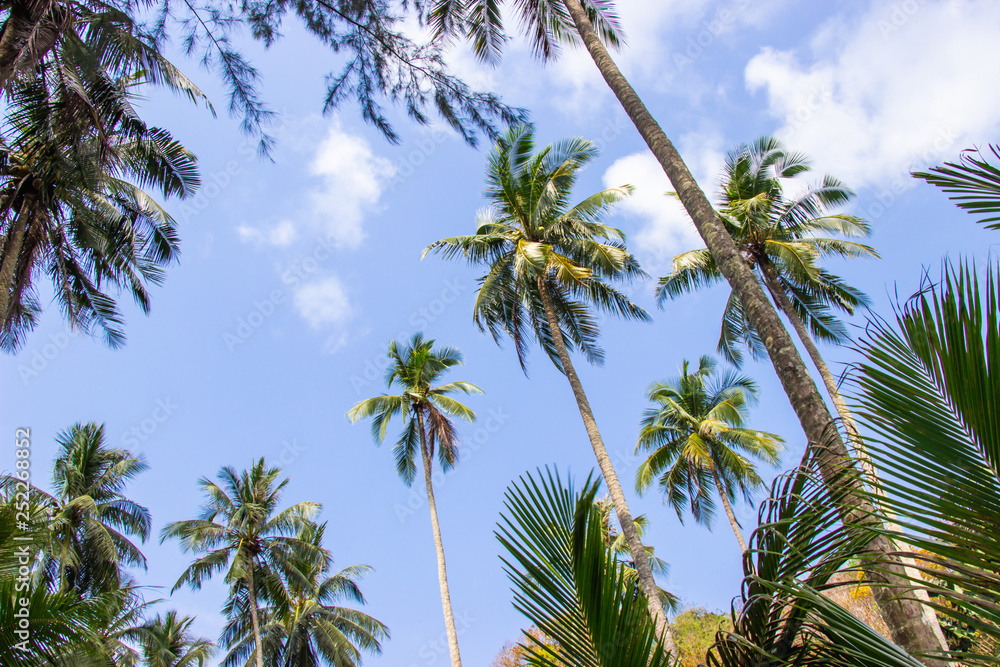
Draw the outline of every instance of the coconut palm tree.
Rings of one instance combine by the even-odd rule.
[[[851,462],[851,454],[837,433],[831,414],[772,304],[677,150],[607,51],[621,44],[619,24],[611,3],[603,0],[559,0],[555,3],[530,0],[514,4],[522,28],[531,36],[536,54],[545,60],[559,55],[559,42],[577,43],[582,42],[604,79],[670,181],[681,202],[723,274],[739,298],[747,318],[760,337],[811,447],[823,448],[821,468],[825,481],[839,491],[833,496],[844,502],[838,508],[843,519],[850,522],[858,511],[869,517],[874,516],[859,481],[840,474],[840,470]],[[904,566],[901,562],[887,568],[865,570],[870,580],[879,582],[878,602],[882,613],[896,640],[910,652],[923,655],[945,648],[944,637],[934,616],[925,614],[922,604],[899,594],[905,589]],[[473,0],[466,2],[435,0],[428,7],[430,23],[439,37],[468,36],[474,43],[477,54],[484,60],[496,62],[507,39],[503,24],[502,0]],[[869,544],[874,554],[887,555],[897,550],[889,538],[878,537]],[[659,612],[657,618],[661,634],[666,628],[666,616]],[[940,661],[926,657],[926,665],[945,667]],[[846,483],[848,494],[838,493]]]
[[[647,395],[653,403],[644,416],[636,451],[652,452],[636,472],[636,490],[642,493],[655,483],[661,488],[666,502],[673,506],[682,523],[685,509],[689,508],[696,521],[710,527],[715,511],[714,496],[719,497],[743,553],[748,550],[742,532],[731,506],[739,492],[747,502],[752,502],[752,493],[764,484],[751,458],[760,459],[772,465],[777,465],[783,441],[778,435],[745,428],[748,406],[756,401],[758,390],[753,380],[730,371],[716,378],[716,364],[709,356],[702,356],[697,371],[689,372],[687,359],[683,362],[681,376],[669,382],[652,384]]]
[[[215,652],[215,646],[211,641],[193,636],[189,629],[194,620],[190,617],[181,617],[172,609],[162,616],[158,614],[155,618],[147,621],[138,628],[139,644],[143,662],[146,667],[190,667],[194,665],[204,667]]]
[[[873,316],[856,346],[860,358],[849,377],[855,409],[871,457],[884,474],[869,498],[880,511],[892,512],[902,527],[889,529],[922,571],[906,581],[905,595],[930,592],[936,613],[954,623],[972,626],[987,645],[1000,640],[1000,547],[995,528],[1000,518],[1000,371],[996,361],[1000,343],[1000,281],[996,263],[983,276],[971,262],[945,263],[940,280],[897,306],[891,320]],[[842,526],[829,487],[821,482],[815,451],[809,451],[802,464],[774,484],[770,498],[762,505],[761,525],[751,537],[751,556],[744,560],[745,579],[734,608],[734,630],[721,637],[706,662],[716,667],[741,667],[748,664],[822,665],[826,667],[910,667],[921,664],[823,593],[855,582],[859,559],[872,557],[867,544],[874,535],[862,525]],[[962,665],[996,665],[996,652],[956,647],[941,658]],[[843,470],[843,474],[865,476],[861,468]]]
[[[168,538],[178,538],[184,551],[202,555],[185,570],[174,585],[172,592],[185,585],[198,590],[203,582],[219,571],[225,571],[225,580],[230,586],[230,605],[235,604],[250,616],[257,667],[264,666],[258,603],[260,582],[279,573],[284,565],[288,551],[293,548],[312,552],[317,549],[297,537],[297,532],[319,512],[320,504],[312,502],[301,502],[279,511],[282,491],[290,480],[277,481],[282,472],[279,467],[267,467],[263,456],[247,470],[240,472],[231,467],[223,467],[218,474],[219,484],[203,477],[198,481],[206,498],[198,519],[171,522],[161,530],[161,543]]]
[[[42,570],[59,592],[73,590],[85,596],[119,589],[127,583],[126,566],[146,567],[145,557],[130,538],[147,539],[151,526],[151,517],[148,509],[129,499],[125,494],[128,483],[149,467],[142,458],[126,450],[106,447],[104,425],[89,423],[75,425],[57,435],[56,442],[60,449],[54,464],[52,495],[33,488],[33,495],[50,516],[48,544],[43,552]]]
[[[0,233],[2,237],[0,269],[0,346],[15,351],[33,325],[40,307],[33,280],[42,272],[51,276],[57,298],[70,324],[86,331],[103,330],[108,344],[116,347],[124,342],[120,315],[107,287],[128,291],[145,312],[149,307],[147,284],[163,281],[163,268],[179,254],[175,222],[145,190],[154,186],[166,196],[190,197],[199,185],[195,157],[162,129],[145,125],[132,106],[137,85],[157,81],[157,70],[117,72],[94,64],[90,48],[73,42],[39,67],[39,76],[17,83],[11,95],[5,119],[8,131],[0,147]],[[198,91],[178,74],[170,79],[172,88]]]
[[[505,335],[511,338],[523,369],[526,351],[532,335],[569,382],[582,418],[654,617],[666,622],[646,554],[584,390],[569,354],[578,348],[591,363],[601,363],[604,354],[597,344],[598,330],[594,309],[636,320],[648,321],[648,314],[611,285],[646,276],[631,253],[626,249],[622,232],[602,222],[614,204],[629,193],[628,186],[601,191],[572,206],[569,202],[578,171],[597,156],[597,146],[583,139],[567,139],[536,152],[531,127],[521,126],[510,129],[499,141],[488,158],[486,197],[491,205],[478,215],[476,234],[447,238],[430,245],[424,253],[437,252],[448,258],[463,257],[474,265],[487,268],[475,303],[474,321],[498,341]]]
[[[434,340],[423,339],[423,333],[416,333],[406,346],[401,346],[394,340],[390,342],[388,356],[390,360],[386,380],[389,389],[397,384],[402,393],[395,395],[385,394],[361,401],[348,412],[350,422],[371,418],[372,437],[380,444],[384,439],[391,419],[397,415],[406,420],[403,432],[393,449],[397,472],[407,485],[412,484],[416,471],[415,457],[419,449],[424,476],[437,558],[439,583],[452,667],[460,667],[461,661],[449,591],[445,558],[432,481],[433,458],[436,450],[442,471],[450,470],[459,459],[458,436],[452,418],[457,417],[471,422],[476,418],[473,411],[448,395],[458,392],[466,394],[482,394],[482,389],[470,383],[458,380],[433,387],[440,376],[450,368],[461,365],[463,356],[457,350],[447,347],[434,349]]]
[[[379,621],[355,609],[341,605],[344,600],[364,605],[365,601],[357,582],[371,569],[364,565],[351,566],[336,573],[329,572],[333,561],[322,546],[326,523],[319,525],[309,524],[302,527],[298,536],[300,540],[312,546],[309,550],[293,549],[288,556],[284,576],[269,578],[263,595],[271,604],[261,609],[263,643],[268,664],[285,667],[316,667],[325,664],[341,667],[355,667],[360,664],[362,651],[381,654],[381,641],[389,637],[388,629]],[[245,664],[252,650],[252,630],[243,615],[234,615],[223,632],[227,644],[234,647],[222,663],[226,667],[235,667]]]
[[[835,379],[816,346],[814,338],[838,344],[848,341],[845,327],[831,312],[835,308],[851,315],[857,307],[869,304],[867,296],[820,266],[820,260],[827,257],[852,258],[879,257],[871,246],[825,235],[832,233],[848,239],[868,236],[871,228],[857,217],[841,213],[828,213],[829,209],[849,202],[855,195],[831,176],[824,176],[822,182],[791,198],[784,193],[783,181],[809,172],[809,166],[804,155],[789,152],[778,140],[765,136],[751,144],[741,146],[727,155],[718,210],[732,238],[774,302],[791,323],[818,372],[852,441],[858,443],[857,429]],[[659,281],[656,293],[661,302],[724,279],[708,249],[696,249],[674,257],[674,271]],[[738,297],[731,292],[723,317],[719,351],[731,362],[739,365],[743,358],[736,344],[742,341],[757,359],[766,354],[759,336],[747,320]]]

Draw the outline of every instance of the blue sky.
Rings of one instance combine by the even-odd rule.
[[[356,401],[383,391],[381,372],[387,342],[419,331],[465,352],[466,364],[449,377],[477,383],[487,393],[469,400],[481,420],[463,428],[464,460],[436,486],[462,654],[467,664],[486,664],[525,624],[512,607],[493,534],[507,483],[527,470],[553,463],[580,478],[595,465],[567,383],[536,350],[525,378],[510,347],[500,349],[472,325],[471,310],[478,273],[467,266],[419,256],[427,243],[471,230],[481,200],[486,145],[473,151],[445,128],[415,126],[398,116],[402,144],[391,147],[349,107],[322,118],[323,76],[339,63],[291,24],[283,39],[269,52],[248,48],[263,75],[262,94],[281,115],[274,163],[259,160],[235,123],[155,93],[144,106],[147,118],[168,127],[199,156],[205,185],[194,201],[167,203],[180,225],[183,252],[145,317],[123,298],[129,343],[117,352],[67,329],[51,307],[19,355],[0,359],[4,378],[0,434],[32,427],[34,474],[47,479],[57,432],[80,420],[104,422],[111,444],[144,452],[151,467],[132,487],[130,496],[151,509],[156,534],[166,522],[193,517],[201,500],[196,481],[229,464],[243,469],[260,456],[283,466],[291,480],[284,499],[322,502],[329,546],[339,567],[365,562],[376,569],[363,583],[369,613],[391,626],[392,638],[368,665],[430,666],[448,664],[431,535],[423,492],[405,487],[394,473],[389,446],[375,447],[365,425],[350,426],[344,414]],[[710,195],[726,150],[771,132],[813,158],[814,175],[835,174],[859,193],[850,211],[871,221],[882,260],[831,266],[886,311],[892,293],[911,294],[926,266],[934,275],[944,255],[985,259],[994,240],[939,193],[908,178],[908,170],[955,157],[961,149],[996,140],[1000,89],[988,84],[1000,51],[1000,6],[990,2],[935,1],[804,3],[787,0],[648,2],[618,2],[630,43],[618,61]],[[612,219],[652,277],[663,275],[673,254],[701,244],[680,209],[663,194],[670,188],[584,53],[570,50],[559,63],[542,68],[517,39],[499,70],[481,70],[464,50],[451,54],[457,73],[531,110],[540,144],[576,135],[599,141],[603,155],[580,177],[578,199],[604,187],[632,183],[637,190]],[[647,384],[676,375],[681,361],[714,352],[725,291],[723,287],[655,308],[652,281],[633,286],[634,298],[655,317],[649,325],[606,321],[603,331],[604,367],[578,366],[624,486],[630,491],[637,463],[632,454]],[[682,525],[653,492],[640,499],[630,492],[634,510],[651,518],[649,541],[673,568],[663,585],[691,604],[727,610],[740,582],[739,553],[727,526]],[[800,430],[769,365],[747,365],[763,392],[751,423],[788,439],[787,466],[803,451]],[[216,581],[199,592],[180,591],[161,606],[197,616],[197,632],[216,638],[225,588]],[[155,539],[143,546],[150,568],[140,579],[167,592],[190,558]],[[177,59],[223,109],[224,93],[212,76],[178,55]],[[853,358],[850,350],[822,348],[837,370]],[[755,509],[741,508],[738,515],[749,528]],[[12,466],[13,445],[0,464]]]

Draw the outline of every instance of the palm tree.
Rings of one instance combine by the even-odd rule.
[[[168,538],[179,538],[183,551],[203,554],[185,570],[174,585],[172,592],[185,585],[198,590],[204,581],[217,572],[225,570],[225,580],[230,586],[230,604],[235,600],[250,615],[257,667],[264,666],[258,607],[258,583],[279,573],[284,564],[287,551],[292,548],[315,551],[315,547],[302,541],[296,536],[299,530],[319,512],[320,504],[312,502],[301,502],[279,511],[280,494],[290,480],[277,481],[282,471],[277,467],[268,468],[263,457],[242,473],[227,465],[218,472],[219,485],[204,477],[198,480],[206,499],[199,518],[169,523],[161,532],[161,543]]]
[[[54,464],[52,495],[35,489],[34,494],[51,517],[49,525],[50,538],[43,555],[42,570],[60,592],[74,590],[85,596],[118,589],[128,582],[124,566],[145,567],[146,561],[140,550],[129,538],[138,536],[144,543],[151,529],[151,517],[148,509],[124,496],[128,483],[148,468],[143,458],[123,449],[111,449],[106,446],[104,426],[90,423],[75,425],[57,435],[56,442],[60,449]]]
[[[332,559],[321,546],[326,525],[307,524],[299,531],[298,539],[314,548],[307,550],[295,549],[289,554],[285,576],[268,579],[265,595],[271,606],[261,609],[263,646],[268,653],[267,664],[289,667],[317,667],[322,664],[350,667],[360,664],[362,650],[381,655],[381,641],[389,637],[388,629],[380,622],[357,610],[339,605],[343,598],[362,605],[366,602],[356,582],[371,569],[367,566],[356,564],[331,575]],[[228,645],[234,646],[222,664],[228,667],[236,667],[245,663],[252,647],[252,632],[243,616],[235,615],[224,630]]]
[[[988,144],[992,158],[981,149],[968,149],[962,152],[957,162],[946,162],[942,165],[933,167],[927,171],[913,172],[913,177],[922,179],[943,190],[958,207],[981,218],[977,221],[988,229],[1000,229],[1000,180],[1000,169],[994,162],[1000,159],[1000,144]]]
[[[514,3],[519,20],[532,38],[536,53],[545,60],[559,55],[559,41],[583,43],[602,76],[669,179],[678,197],[722,272],[739,299],[748,320],[761,339],[811,447],[823,448],[821,467],[826,483],[838,489],[846,483],[848,494],[834,494],[844,502],[838,507],[844,521],[852,521],[858,511],[873,517],[859,481],[841,476],[838,472],[853,459],[837,432],[830,412],[771,303],[716,212],[674,146],[615,63],[605,44],[615,47],[621,43],[617,18],[610,3],[596,0],[560,0],[556,2],[528,1]],[[944,648],[944,638],[935,619],[924,615],[922,605],[897,594],[906,586],[902,562],[888,568],[865,570],[870,580],[880,582],[878,600],[881,611],[896,640],[914,654],[926,654]],[[434,0],[429,7],[429,19],[438,36],[461,35],[472,38],[479,57],[496,62],[507,38],[503,26],[502,0],[472,0],[468,2]],[[869,544],[874,553],[885,555],[896,551],[891,541],[880,537]],[[927,658],[925,664],[944,667],[939,661]],[[667,621],[661,612],[657,618],[664,629]]]
[[[102,328],[109,346],[122,345],[121,317],[112,298],[107,294],[108,286],[129,291],[144,312],[150,307],[147,285],[163,281],[163,267],[178,257],[178,240],[174,221],[144,189],[155,186],[166,196],[189,197],[199,185],[195,157],[162,129],[145,125],[131,105],[137,85],[157,80],[170,63],[158,63],[157,70],[117,72],[94,66],[91,49],[73,42],[39,67],[40,75],[14,86],[6,118],[11,131],[0,145],[0,232],[2,236],[2,261],[0,265],[0,346],[15,351],[33,325],[40,307],[33,282],[36,275],[45,271],[52,278],[56,296],[70,324],[86,331]],[[197,90],[178,73],[170,72],[170,86],[194,94]]]
[[[403,432],[393,449],[397,472],[407,485],[412,484],[416,471],[414,459],[419,448],[423,469],[437,558],[439,583],[452,667],[460,667],[461,661],[451,604],[443,545],[433,490],[432,475],[433,458],[436,447],[440,466],[444,472],[451,469],[458,460],[458,436],[452,418],[456,417],[472,422],[476,417],[472,410],[448,395],[453,393],[482,394],[481,388],[467,382],[455,381],[437,386],[432,386],[445,371],[462,363],[462,356],[457,350],[448,347],[433,349],[434,340],[425,340],[422,333],[416,333],[404,348],[394,340],[390,342],[388,355],[390,362],[386,378],[388,388],[398,385],[402,393],[395,395],[385,394],[359,402],[347,414],[351,422],[372,417],[371,429],[373,437],[379,444],[384,440],[390,420],[397,415],[406,420]]]
[[[850,238],[869,236],[870,227],[854,215],[827,213],[827,209],[849,202],[854,193],[830,176],[791,199],[785,196],[782,181],[808,172],[809,167],[803,155],[789,152],[778,140],[764,136],[750,145],[741,146],[727,155],[719,213],[736,245],[796,332],[818,372],[852,441],[859,445],[857,429],[835,379],[816,346],[813,337],[840,345],[849,340],[844,326],[829,310],[836,309],[852,314],[857,307],[869,304],[865,295],[819,265],[819,259],[832,256],[842,258],[879,257],[872,247],[847,240],[822,236],[831,233]],[[661,302],[724,279],[708,249],[696,249],[674,257],[674,272],[658,281],[657,295]],[[747,319],[737,296],[731,293],[724,313],[719,348],[728,361],[739,365],[742,356],[735,344],[743,341],[757,359],[764,356],[763,343]]]
[[[597,346],[598,326],[592,307],[633,320],[648,321],[650,316],[610,284],[645,276],[633,255],[624,247],[624,233],[601,222],[614,204],[629,193],[628,186],[600,191],[572,207],[569,202],[577,172],[597,156],[597,146],[583,139],[567,139],[535,152],[532,128],[521,126],[510,129],[499,141],[488,158],[486,196],[491,206],[478,215],[476,234],[443,239],[430,245],[424,252],[438,252],[447,258],[464,257],[473,265],[485,265],[489,272],[482,278],[473,316],[481,330],[488,330],[497,342],[505,334],[511,337],[523,369],[531,333],[569,382],[607,486],[652,613],[666,630],[666,621],[646,554],[584,390],[569,354],[578,348],[592,364],[603,361],[603,351]]]
[[[155,618],[142,624],[139,629],[139,641],[143,662],[146,667],[190,667],[194,665],[204,667],[214,654],[215,646],[211,641],[193,636],[189,629],[194,620],[190,617],[179,617],[176,611],[171,610],[162,617],[158,614]]]
[[[687,505],[696,521],[710,527],[714,514],[714,495],[719,497],[743,553],[748,549],[731,505],[739,491],[748,503],[752,501],[752,492],[764,485],[750,457],[763,460],[772,465],[777,465],[783,441],[778,435],[744,428],[748,406],[755,402],[758,391],[755,383],[748,377],[728,372],[715,379],[716,364],[709,356],[703,356],[696,371],[690,374],[687,361],[683,361],[681,376],[673,381],[653,384],[648,391],[649,400],[656,404],[646,410],[636,450],[652,451],[639,468],[636,477],[636,489],[641,493],[655,483],[661,487],[666,501],[673,506],[681,522]]]

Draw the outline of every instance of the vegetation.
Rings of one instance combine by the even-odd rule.
[[[353,422],[370,417],[372,434],[378,444],[384,439],[391,418],[398,415],[407,420],[403,432],[393,449],[397,472],[407,485],[412,484],[416,470],[414,459],[418,448],[420,453],[436,551],[440,589],[452,667],[460,667],[461,661],[451,602],[443,544],[433,490],[432,475],[433,459],[436,449],[442,470],[447,471],[455,465],[459,456],[459,440],[452,418],[456,417],[469,421],[475,420],[475,412],[448,395],[453,393],[478,394],[483,391],[471,383],[456,381],[437,386],[432,386],[443,372],[462,363],[462,354],[451,348],[434,349],[434,340],[426,340],[418,332],[406,347],[400,348],[396,341],[391,341],[388,355],[391,361],[386,380],[390,388],[398,384],[403,393],[396,395],[383,395],[360,402],[349,411],[348,418]]]
[[[612,4],[603,0],[434,1],[338,0],[224,3],[42,2],[15,0],[0,7],[0,347],[12,355],[22,350],[50,295],[70,328],[101,334],[111,348],[124,343],[124,321],[114,298],[127,292],[143,311],[181,246],[177,224],[153,196],[189,198],[201,185],[195,156],[166,129],[146,124],[134,104],[143,90],[159,85],[210,107],[202,91],[161,54],[173,36],[229,86],[230,110],[268,154],[270,109],[258,93],[258,74],[235,41],[241,29],[267,47],[281,39],[281,22],[293,17],[344,62],[326,83],[325,112],[354,99],[366,120],[391,142],[399,139],[382,104],[399,103],[418,124],[436,114],[471,145],[484,133],[496,142],[487,159],[485,201],[473,233],[441,239],[423,252],[466,261],[482,270],[472,320],[498,344],[509,338],[526,375],[528,349],[536,342],[569,384],[600,471],[577,486],[553,467],[524,474],[509,485],[495,532],[516,608],[528,627],[494,659],[494,667],[757,667],[779,665],[838,667],[984,667],[1000,663],[1000,264],[945,260],[935,282],[927,270],[919,293],[896,301],[892,314],[872,314],[854,342],[839,318],[870,302],[823,261],[877,257],[866,221],[839,211],[855,194],[830,175],[792,195],[794,180],[810,172],[807,159],[769,136],[739,147],[727,156],[720,199],[714,207],[608,52],[625,44]],[[354,667],[383,652],[390,628],[366,612],[360,581],[373,571],[361,563],[338,570],[325,543],[340,531],[321,518],[319,502],[283,503],[290,479],[263,458],[197,480],[204,499],[197,517],[166,522],[159,535],[193,558],[170,589],[198,589],[220,574],[227,588],[218,642],[198,636],[195,618],[162,607],[143,583],[152,517],[133,489],[148,468],[144,454],[110,446],[103,423],[77,423],[56,435],[51,484],[36,484],[27,446],[18,446],[13,473],[0,480],[0,667],[207,667],[220,655],[223,667]],[[683,359],[680,377],[651,385],[638,437],[637,492],[656,486],[677,515],[711,527],[719,500],[740,546],[743,580],[728,615],[689,607],[657,583],[669,570],[650,543],[649,515],[633,516],[572,357],[601,365],[600,317],[652,320],[625,289],[647,276],[609,216],[631,187],[608,188],[574,203],[573,188],[598,151],[595,143],[576,137],[538,148],[525,112],[467,86],[447,70],[444,57],[449,38],[468,38],[480,60],[496,65],[508,38],[503,18],[517,17],[541,60],[556,58],[562,45],[582,43],[672,184],[707,247],[680,254],[653,294],[661,302],[724,280],[731,286],[717,350],[738,367],[745,351],[773,365],[806,437],[802,459],[772,482],[747,539],[732,506],[767,488],[759,463],[777,466],[786,439],[748,426],[758,392],[756,380],[702,356],[695,370]],[[460,460],[460,421],[475,422],[475,412],[455,397],[484,393],[474,383],[442,380],[464,357],[419,333],[388,345],[385,393],[361,400],[346,413],[351,422],[367,420],[379,445],[397,416],[403,422],[392,452],[397,473],[407,486],[424,473],[450,665],[462,666],[433,478]],[[913,174],[940,189],[988,230],[1000,230],[1000,145]],[[817,349],[816,340],[842,345],[855,359],[842,389]],[[790,322],[840,416],[841,432],[778,314]],[[411,40],[402,23],[408,12],[435,33],[429,45]]]
[[[601,191],[572,206],[569,199],[579,171],[597,156],[597,146],[583,139],[568,139],[535,152],[533,131],[524,126],[512,128],[498,143],[488,159],[486,196],[491,206],[478,216],[476,234],[446,238],[430,245],[425,251],[439,253],[448,258],[464,257],[473,265],[486,267],[474,309],[474,320],[481,330],[488,330],[498,343],[503,336],[511,337],[523,370],[529,337],[533,335],[550,359],[567,378],[611,498],[651,611],[660,621],[660,631],[669,635],[653,574],[615,470],[601,436],[588,399],[569,354],[576,348],[592,363],[601,363],[604,354],[596,343],[599,331],[592,308],[629,319],[647,321],[650,316],[612,285],[645,276],[634,256],[626,249],[624,233],[603,223],[612,206],[629,192],[628,186]]]
[[[317,503],[301,502],[282,510],[278,509],[282,491],[289,479],[278,481],[281,469],[267,466],[262,457],[248,470],[241,472],[226,466],[220,471],[218,484],[206,478],[198,480],[206,499],[199,518],[168,523],[161,532],[161,541],[176,537],[184,551],[202,555],[184,571],[173,586],[173,591],[185,585],[196,589],[217,572],[225,571],[225,580],[230,589],[225,612],[230,619],[238,624],[248,615],[251,622],[251,640],[240,645],[249,647],[247,653],[255,655],[257,667],[265,665],[260,599],[270,591],[261,590],[266,582],[287,572],[291,553],[302,551],[319,558],[323,548],[298,534],[321,509]],[[235,637],[228,637],[227,645],[235,644]]]
[[[716,496],[720,499],[742,552],[747,550],[742,532],[731,506],[739,492],[749,504],[752,500],[752,492],[764,485],[750,456],[776,466],[783,441],[778,435],[744,428],[748,407],[757,398],[757,386],[750,378],[730,372],[715,379],[715,362],[708,356],[700,358],[698,370],[689,374],[687,361],[683,361],[681,377],[667,383],[655,383],[648,391],[649,398],[655,405],[647,409],[636,450],[652,451],[649,457],[640,465],[636,475],[636,489],[641,492],[656,484],[682,521],[686,504],[696,521],[710,527],[714,516]]]

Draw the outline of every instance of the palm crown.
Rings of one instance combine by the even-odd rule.
[[[442,470],[449,470],[458,460],[458,438],[451,416],[473,421],[476,413],[448,395],[453,393],[482,394],[482,390],[474,384],[458,381],[432,386],[445,371],[462,364],[462,355],[458,350],[448,347],[433,348],[435,340],[424,339],[423,333],[417,333],[406,346],[400,346],[395,340],[390,342],[388,356],[391,362],[386,374],[386,384],[390,389],[397,384],[403,393],[396,395],[383,394],[360,402],[349,411],[348,418],[353,422],[366,418],[372,418],[371,428],[373,437],[380,443],[384,440],[389,423],[395,415],[407,420],[402,433],[393,450],[397,472],[408,485],[412,483],[416,472],[415,455],[426,435],[427,457],[433,457],[436,448]]]
[[[51,512],[51,548],[47,551],[43,568],[62,590],[72,589],[92,594],[119,588],[128,580],[122,565],[145,567],[145,557],[129,537],[136,536],[145,542],[151,527],[151,517],[148,509],[127,498],[124,493],[129,482],[148,467],[142,458],[122,449],[106,447],[103,424],[76,424],[56,437],[60,450],[54,466],[52,496],[41,494],[42,502]]]
[[[206,639],[195,637],[190,628],[195,619],[189,617],[179,617],[176,611],[168,611],[164,616],[159,615],[141,625],[136,633],[144,663],[150,667],[202,667],[207,664],[214,652],[214,644]]]
[[[320,504],[312,502],[302,502],[279,511],[280,494],[288,482],[287,478],[279,482],[280,468],[268,468],[262,457],[250,469],[240,473],[228,466],[219,471],[219,484],[203,477],[199,482],[207,499],[202,508],[200,518],[169,523],[161,532],[161,541],[176,536],[185,551],[206,554],[190,565],[174,585],[173,591],[188,583],[192,588],[199,588],[205,579],[229,566],[226,577],[229,583],[237,585],[258,568],[267,569],[279,561],[281,549],[298,543],[295,532],[319,512]]]
[[[819,265],[824,257],[879,257],[874,249],[861,243],[822,235],[833,233],[850,239],[870,235],[870,227],[858,217],[840,213],[826,213],[827,209],[845,204],[854,196],[852,191],[830,176],[796,196],[786,196],[784,181],[808,172],[810,168],[803,154],[789,152],[781,143],[771,137],[763,137],[750,145],[739,147],[727,155],[718,212],[734,241],[750,265],[767,284],[769,273],[788,296],[795,310],[816,338],[841,343],[846,337],[845,327],[829,310],[833,308],[849,313],[869,301],[864,294]],[[674,257],[674,272],[660,280],[656,292],[661,301],[722,281],[723,275],[708,249],[696,249]],[[736,345],[742,342],[756,359],[765,357],[764,346],[747,320],[738,297],[732,293],[726,306],[718,350],[732,363],[740,364],[743,356]]]
[[[356,581],[371,570],[368,566],[354,565],[331,575],[332,558],[322,545],[326,524],[305,524],[298,533],[299,541],[313,548],[293,548],[288,552],[284,576],[267,578],[262,594],[270,605],[261,609],[262,623],[261,633],[268,664],[313,667],[323,663],[347,667],[353,667],[360,663],[362,650],[381,654],[381,641],[389,637],[388,629],[381,622],[353,608],[342,606],[344,600],[364,605],[365,599]],[[227,644],[234,646],[222,663],[226,667],[235,667],[245,663],[252,650],[252,630],[245,615],[234,614],[222,633]]]
[[[561,367],[544,307],[545,295],[551,301],[557,322],[568,348],[577,347],[595,364],[603,359],[603,351],[597,346],[598,324],[590,306],[633,319],[648,321],[649,315],[608,283],[646,276],[631,253],[624,247],[624,233],[601,222],[614,204],[630,192],[630,186],[603,190],[570,207],[570,195],[579,171],[598,155],[597,146],[583,139],[567,139],[534,152],[534,141],[530,127],[512,128],[498,143],[489,156],[485,196],[491,204],[478,214],[476,234],[446,238],[430,245],[424,252],[438,252],[449,258],[464,256],[471,264],[488,266],[475,303],[474,320],[481,330],[488,330],[498,342],[505,333],[511,337],[523,368],[529,335],[533,334],[555,364]]]
[[[720,494],[724,502],[734,501],[738,490],[749,500],[752,491],[763,484],[750,457],[761,459],[771,464],[777,463],[783,440],[776,435],[744,427],[749,405],[756,400],[757,388],[751,379],[729,371],[715,378],[716,364],[709,356],[700,358],[698,370],[689,373],[687,360],[683,363],[681,376],[669,382],[652,384],[648,393],[652,406],[646,410],[636,451],[652,451],[636,472],[636,489],[641,492],[656,484],[663,490],[665,500],[673,506],[682,521],[687,506],[698,522],[710,526],[715,507],[713,490]]]
[[[149,307],[148,285],[163,281],[163,266],[177,258],[179,244],[174,220],[145,190],[156,187],[166,196],[190,197],[199,185],[195,157],[162,129],[145,125],[132,106],[138,85],[161,82],[195,100],[204,95],[171,64],[122,28],[113,30],[114,20],[107,20],[103,31],[67,41],[38,67],[38,75],[13,85],[0,150],[0,226],[4,260],[0,276],[0,347],[16,350],[36,321],[40,307],[33,279],[43,271],[52,277],[56,297],[70,323],[87,331],[102,330],[109,346],[123,344],[122,320],[108,286],[128,291],[145,312]]]

